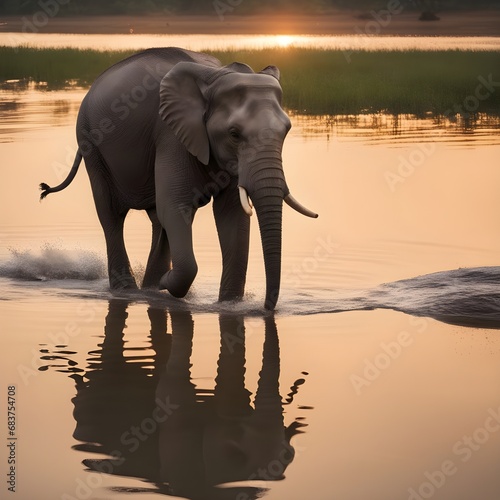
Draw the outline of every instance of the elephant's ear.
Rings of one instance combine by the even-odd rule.
[[[214,68],[195,63],[179,62],[162,79],[160,87],[160,102],[159,113],[161,117],[173,130],[176,136],[191,154],[206,166],[209,162],[210,150],[209,142],[204,119],[206,108],[206,102],[204,95],[206,83],[214,73],[218,72],[218,68]]]
[[[233,62],[225,67],[231,71],[239,73],[253,74],[254,72],[251,67],[244,63],[237,62]]]
[[[279,82],[280,80],[280,70],[275,66],[268,66],[259,72],[262,74],[267,74],[272,76],[278,80]]]

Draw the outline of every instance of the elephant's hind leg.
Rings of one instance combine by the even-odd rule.
[[[132,272],[128,256],[125,247],[123,235],[123,231],[125,218],[126,214],[118,216],[111,224],[102,224],[105,235],[108,259],[108,271],[109,281],[111,289],[136,289],[138,288]]]
[[[99,220],[104,232],[106,243],[108,263],[108,276],[111,289],[137,289],[137,285],[133,276],[128,256],[125,247],[123,231],[125,218],[128,212],[128,208],[122,206],[115,191],[109,184],[106,174],[106,168],[98,152],[94,152],[84,159],[85,161],[91,184],[95,204]]]
[[[156,213],[156,209],[150,209],[147,212],[152,224],[152,242],[142,286],[144,288],[158,288],[159,286],[161,277],[170,270],[170,250],[167,236],[165,231],[159,221]]]

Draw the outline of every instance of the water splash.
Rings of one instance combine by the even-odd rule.
[[[500,267],[493,266],[444,271],[384,284],[368,289],[346,290],[335,290],[334,285],[303,291],[284,287],[276,313],[281,316],[324,314],[377,309],[390,309],[417,316],[429,317],[448,323],[465,326],[500,329]],[[0,262],[0,278],[42,282],[53,280],[66,280],[65,284],[58,283],[56,287],[64,289],[64,294],[82,298],[117,299],[175,310],[186,310],[193,313],[242,314],[246,316],[261,316],[269,313],[263,309],[264,289],[249,290],[243,301],[218,303],[218,286],[210,282],[200,282],[182,299],[175,298],[164,291],[147,289],[112,291],[101,281],[107,277],[105,258],[95,252],[87,250],[68,250],[46,243],[39,251],[10,249],[10,258]],[[3,300],[13,299],[11,287],[4,286],[0,294]],[[137,262],[134,266],[134,273],[139,283],[145,267]],[[82,285],[86,291],[82,295]]]
[[[398,310],[412,315],[433,317],[438,320],[453,324],[468,326],[488,328],[500,328],[500,266],[468,268],[438,272],[382,285],[378,287],[369,294],[376,307]]]
[[[41,281],[52,280],[69,280],[73,279],[86,281],[103,279],[107,276],[105,260],[95,252],[87,250],[67,250],[51,244],[46,243],[37,251],[26,249],[9,248],[10,256],[4,261],[0,261],[0,277],[21,280]]]

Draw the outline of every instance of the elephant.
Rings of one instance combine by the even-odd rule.
[[[213,56],[176,48],[155,48],[140,52],[110,67],[95,80],[81,104],[76,127],[78,149],[69,176],[56,188],[41,183],[41,198],[65,188],[71,183],[84,157],[97,212],[106,240],[109,282],[112,289],[137,288],[125,247],[123,235],[124,221],[129,209],[146,210],[152,224],[152,243],[141,287],[166,289],[175,297],[185,297],[199,269],[193,252],[192,225],[196,210],[213,200],[213,209],[222,255],[223,267],[218,300],[241,300],[244,294],[249,250],[250,215],[254,206],[257,215],[262,243],[266,278],[265,308],[273,311],[278,300],[280,285],[282,242],[282,200],[302,214],[314,218],[318,216],[300,204],[289,192],[282,166],[282,146],[292,123],[281,106],[282,94],[279,69],[271,65],[256,74],[247,64],[235,63],[225,66]]]

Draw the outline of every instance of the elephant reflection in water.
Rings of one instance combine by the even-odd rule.
[[[141,354],[140,348],[129,348],[124,337],[124,330],[126,326],[128,302],[114,299],[109,302],[108,313],[105,320],[104,339],[98,350],[89,352],[88,364],[85,375],[72,375],[76,382],[77,393],[72,401],[74,405],[74,417],[77,424],[74,433],[74,438],[82,442],[73,448],[88,452],[110,454],[115,457],[112,465],[115,473],[145,478],[152,477],[153,472],[157,467],[158,442],[153,437],[140,442],[133,434],[132,426],[141,424],[147,416],[151,416],[155,409],[155,393],[161,368],[166,362],[170,353],[171,335],[166,335],[167,321],[165,311],[152,308],[147,309],[151,325],[150,340],[154,355],[151,363],[151,353]],[[127,454],[128,449],[135,453]],[[109,470],[104,466],[104,473]]]
[[[220,315],[221,344],[215,388],[211,390],[198,389],[191,380],[191,358],[194,328],[192,316],[188,311],[170,311],[172,335],[166,335],[166,312],[151,308],[147,311],[152,323],[151,338],[154,355],[153,364],[150,356],[130,356],[123,337],[128,303],[111,300],[106,320],[104,341],[100,352],[91,353],[90,368],[84,378],[77,377],[77,394],[73,401],[75,407],[74,414],[77,424],[74,437],[82,442],[76,449],[106,454],[112,458],[83,460],[89,469],[110,474],[140,478],[154,484],[158,493],[196,499],[230,499],[249,500],[262,495],[263,489],[250,486],[216,487],[224,483],[240,481],[283,479],[285,470],[295,457],[290,441],[302,425],[298,420],[285,427],[283,415],[283,404],[279,391],[280,360],[277,330],[273,317],[266,317],[262,367],[253,406],[250,393],[245,387],[245,333],[243,316]]]

